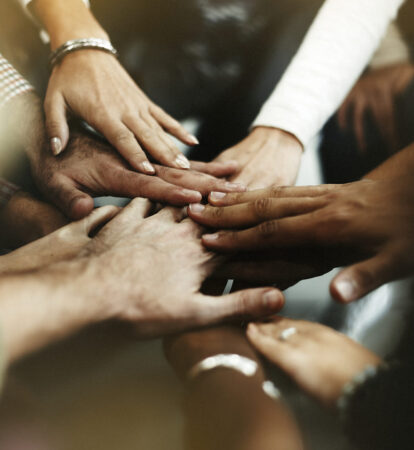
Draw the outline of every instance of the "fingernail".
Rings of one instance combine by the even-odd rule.
[[[53,153],[55,156],[59,155],[62,151],[62,144],[61,139],[57,137],[53,137],[50,141],[51,148]]]
[[[192,190],[187,189],[183,189],[182,192],[182,193],[187,196],[191,196],[195,199],[194,200],[192,203],[196,204],[197,201],[201,201],[202,197],[202,195],[200,192]]]
[[[211,192],[210,194],[210,198],[213,200],[222,200],[226,195],[225,193],[221,192]]]
[[[348,302],[350,302],[356,298],[357,294],[355,284],[350,280],[341,280],[336,283],[336,289],[340,295],[343,301]]]
[[[190,211],[194,213],[200,213],[205,210],[205,206],[201,204],[197,203],[198,204],[191,204],[189,207]]]
[[[189,134],[188,137],[189,142],[194,145],[198,145],[200,144],[199,141],[196,136]]]
[[[213,234],[209,234],[203,235],[202,239],[207,242],[213,242],[218,240],[219,238],[219,234],[217,233]]]
[[[175,160],[176,164],[181,168],[185,169],[189,169],[190,168],[190,164],[189,160],[183,155],[181,154],[177,156]]]
[[[246,186],[240,183],[235,183],[227,182],[225,185],[225,187],[229,190],[240,191],[244,191],[248,188]]]
[[[154,174],[155,172],[155,168],[147,161],[144,162],[140,164],[140,165],[145,172],[147,173]]]
[[[264,306],[269,309],[273,309],[279,307],[280,305],[280,297],[277,291],[273,290],[269,291],[267,291],[263,296],[262,303],[263,301],[263,306]]]

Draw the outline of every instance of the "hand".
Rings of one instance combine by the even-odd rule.
[[[233,173],[237,168],[237,163],[231,161],[225,164],[192,162],[191,166],[193,170],[184,171],[155,165],[156,176],[145,175],[134,172],[110,146],[85,134],[75,133],[69,142],[68,148],[65,153],[57,158],[43,149],[29,154],[33,176],[37,185],[44,195],[70,218],[77,219],[84,217],[92,211],[93,207],[92,195],[112,195],[124,197],[146,197],[152,200],[175,205],[183,205],[199,201],[210,192],[218,189],[226,192],[241,191],[245,189],[242,185],[220,180],[215,177],[224,177]]]
[[[0,244],[2,248],[13,249],[19,247],[49,234],[67,223],[67,219],[53,206],[41,201],[22,191],[17,191],[11,198],[5,206],[1,208],[0,215],[1,233]]]
[[[328,407],[333,407],[340,396],[344,385],[365,369],[369,365],[378,366],[381,362],[380,358],[346,336],[320,324],[303,321],[298,321],[279,317],[268,323],[249,324],[247,332],[247,336],[254,347],[271,361],[282,369],[306,392]],[[294,327],[297,331],[285,341],[280,340],[281,331]]]
[[[151,217],[144,219],[148,209],[147,203],[141,199],[136,199],[102,229],[84,250],[83,255],[89,268],[84,282],[91,286],[90,296],[105,299],[104,310],[119,318],[135,322],[140,336],[151,337],[196,327],[211,325],[220,321],[238,318],[245,316],[263,316],[281,308],[283,304],[282,294],[274,289],[266,288],[243,291],[222,297],[203,296],[199,291],[202,283],[214,268],[213,255],[204,249],[200,241],[200,228],[193,222],[188,219],[183,220],[183,211],[167,207]],[[92,282],[99,279],[99,283]]]
[[[216,158],[216,161],[222,162],[230,160],[234,160],[238,161],[240,168],[239,172],[232,177],[231,180],[245,184],[251,189],[265,188],[271,185],[291,185],[295,183],[299,168],[303,150],[301,144],[294,136],[279,129],[263,127],[256,127],[245,139],[235,146],[225,151]]]
[[[213,202],[220,207],[193,205],[189,208],[190,217],[203,225],[218,228],[249,228],[242,231],[222,231],[216,234],[203,236],[203,242],[209,249],[225,252],[264,250],[303,246],[327,248],[334,259],[337,254],[342,258],[342,249],[348,249],[354,260],[349,261],[355,264],[341,271],[331,283],[331,294],[339,301],[350,302],[360,298],[384,283],[411,275],[414,270],[414,239],[412,231],[414,220],[414,180],[411,174],[397,178],[380,180],[365,180],[344,185],[328,185],[305,187],[282,187],[225,196]]]
[[[138,87],[114,56],[95,50],[81,50],[68,55],[54,68],[50,78],[45,101],[46,126],[54,155],[59,154],[66,147],[69,137],[69,130],[67,122],[67,112],[70,111],[83,119],[90,125],[103,134],[133,168],[142,173],[153,174],[155,170],[146,157],[144,150],[148,152],[154,159],[164,165],[187,170],[190,166],[188,161],[166,134],[166,131],[188,145],[197,145],[197,139],[189,134],[182,126],[151,101]]]
[[[44,236],[12,252],[0,257],[0,275],[11,274],[36,270],[65,261],[75,258],[91,240],[91,234],[100,226],[102,226],[111,219],[119,212],[119,208],[112,206],[107,206],[96,209],[89,215],[85,218],[79,221],[68,224],[60,228],[50,215],[44,214],[49,206],[36,201],[41,206],[33,210],[45,221],[40,224],[44,227],[49,227],[50,234],[43,231]],[[36,229],[33,222],[29,220],[22,223],[25,227],[25,231]],[[28,207],[33,208],[28,199],[22,202],[22,210],[27,212]],[[50,210],[55,210],[51,206]],[[42,207],[45,211],[40,211]],[[56,210],[56,214],[61,215]],[[30,235],[31,239],[35,236]]]
[[[395,101],[405,90],[410,82],[414,79],[414,65],[406,63],[394,65],[370,71],[360,79],[350,93],[338,112],[338,119],[340,127],[345,130],[352,125],[358,142],[359,147],[362,151],[366,149],[366,142],[364,132],[364,121],[368,113],[372,115],[380,132],[383,137],[393,150],[397,150],[399,143],[395,111]]]

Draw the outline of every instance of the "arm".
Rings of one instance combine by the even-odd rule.
[[[341,0],[326,0],[306,36],[296,55],[273,93],[263,107],[253,126],[266,126],[280,128],[295,135],[304,146],[318,133],[329,118],[338,108],[369,62],[380,42],[390,22],[394,19],[404,0],[361,0],[357,1]]]
[[[166,134],[170,133],[188,145],[197,145],[197,139],[185,131],[180,124],[148,99],[122,67],[114,56],[97,49],[84,49],[67,55],[55,66],[50,78],[45,101],[46,123],[52,151],[56,155],[63,151],[69,139],[69,131],[66,114],[68,109],[79,116],[104,135],[134,169],[147,174],[154,174],[155,170],[145,155],[144,149],[163,165],[187,170],[190,166],[188,161]],[[89,10],[81,0],[33,0],[32,5],[33,10],[49,34],[52,51],[69,40],[83,38],[102,38],[108,41],[108,36],[96,21]]]
[[[223,327],[209,330],[189,333],[168,339],[165,345],[167,358],[182,379],[186,380],[188,373],[193,366],[206,357],[223,353],[239,354],[255,361],[259,368],[255,376],[247,377],[233,370],[221,368],[202,373],[194,381],[186,381],[187,392],[185,406],[188,432],[187,441],[189,448],[239,450],[264,450],[278,448],[289,450],[303,449],[299,430],[287,406],[281,401],[275,401],[264,394],[262,387],[265,375],[260,361],[246,339],[242,329],[235,327]]]

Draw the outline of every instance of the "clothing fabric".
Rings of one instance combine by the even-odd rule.
[[[295,135],[305,147],[319,132],[327,121],[340,105],[371,59],[389,25],[395,18],[398,11],[404,0],[326,0],[306,36],[304,41],[286,72],[254,122],[252,126],[268,126],[280,128]]]
[[[17,96],[33,90],[34,90],[33,86],[17,72],[9,62],[0,54],[0,108],[4,107],[4,105]]]

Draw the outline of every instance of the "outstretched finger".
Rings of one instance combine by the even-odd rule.
[[[107,205],[93,210],[92,213],[78,223],[82,226],[84,231],[86,235],[90,235],[93,232],[99,227],[103,226],[117,215],[121,210],[121,208],[111,205]]]
[[[261,198],[253,202],[224,207],[213,207],[208,205],[196,204],[190,205],[188,209],[189,216],[194,220],[201,224],[215,228],[234,228],[249,227],[265,221],[307,213],[313,211],[326,205],[326,200],[322,197],[310,198],[287,198],[282,199],[266,198]]]
[[[52,153],[56,156],[60,154],[66,147],[69,139],[69,129],[66,114],[66,106],[64,98],[60,95],[55,95],[50,98],[47,97],[44,104],[46,129]]]
[[[321,196],[337,189],[341,185],[330,185],[326,185],[295,187],[297,186],[273,186],[268,188],[257,190],[248,191],[243,193],[234,193],[212,192],[209,197],[209,203],[215,206],[228,206],[236,204],[253,202],[263,198],[273,198],[278,199],[282,198],[305,197],[314,197]]]
[[[196,171],[210,175],[216,177],[227,177],[231,176],[235,174],[239,171],[240,167],[239,163],[236,161],[211,162],[207,163],[198,161],[190,161],[191,169]]]
[[[386,283],[398,278],[397,266],[390,256],[385,253],[381,253],[372,258],[348,267],[335,276],[330,285],[330,291],[333,298],[342,303],[349,303],[359,299]]]
[[[284,299],[283,295],[280,291],[273,288],[259,288],[257,289],[250,289],[236,292],[225,296],[219,297],[204,296],[200,294],[195,298],[195,316],[194,321],[197,326],[207,326],[215,324],[219,322],[259,318],[265,317],[277,313],[284,306]]]

